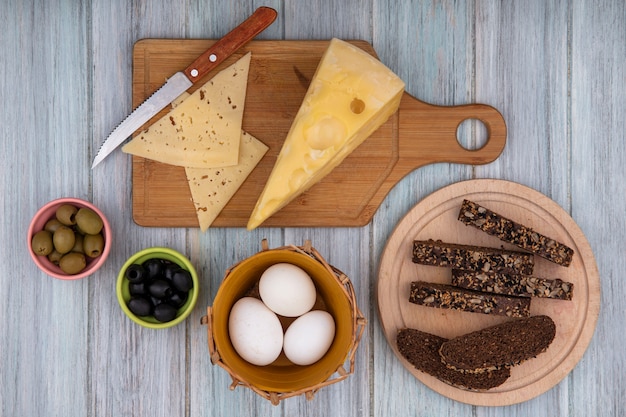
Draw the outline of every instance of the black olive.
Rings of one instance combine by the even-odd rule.
[[[136,264],[132,264],[125,270],[125,276],[127,280],[131,283],[141,282],[144,279],[145,271],[142,265]]]
[[[170,263],[165,265],[163,272],[163,277],[168,280],[172,280],[174,273],[181,269],[177,264]]]
[[[188,293],[186,292],[179,292],[177,291],[172,294],[167,300],[167,302],[176,308],[180,308],[184,305],[188,298]]]
[[[157,298],[162,299],[169,297],[172,294],[173,290],[171,286],[170,282],[164,279],[158,279],[149,284],[149,291],[151,295]]]
[[[157,258],[153,258],[145,261],[142,265],[146,271],[148,279],[156,279],[162,277],[164,268],[164,264],[162,260]]]
[[[132,297],[129,301],[127,305],[132,313],[138,316],[146,316],[151,315],[153,311],[152,303],[147,298],[139,296],[135,296],[137,297]]]
[[[155,319],[161,322],[168,322],[176,318],[177,313],[177,309],[167,303],[162,303],[154,308],[153,314]]]
[[[150,299],[153,306],[154,307],[155,307],[163,302],[165,300],[157,298],[153,296],[149,296]]]
[[[142,282],[138,282],[132,283],[129,284],[129,292],[131,296],[140,295],[149,295],[149,294],[146,283],[143,280]]]
[[[157,258],[151,258],[140,264],[132,264],[125,272],[125,276],[129,281],[129,291],[131,295],[131,299],[127,304],[130,310],[138,316],[151,316],[160,322],[167,322],[176,318],[178,311],[189,299],[189,290],[193,288],[193,281],[189,272],[178,265],[168,260]]]
[[[189,272],[181,268],[173,274],[172,279],[172,284],[178,291],[187,292],[193,287],[193,283],[191,275]]]

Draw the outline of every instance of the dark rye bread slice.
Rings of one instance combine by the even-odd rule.
[[[464,200],[459,213],[458,219],[465,224],[473,226],[488,234],[496,237],[505,242],[513,244],[521,248],[562,266],[569,266],[572,260],[574,251],[567,246],[547,236],[540,234],[531,228],[507,218],[476,203],[469,200]]]
[[[528,275],[532,274],[534,263],[534,258],[530,253],[485,247],[442,242],[441,240],[431,240],[414,240],[413,245],[412,259],[414,263],[467,270],[486,271],[494,270],[505,273],[516,273]]]
[[[551,279],[533,276],[521,275],[512,275],[493,272],[452,270],[452,285],[472,290],[513,296],[526,297],[534,297],[567,300],[572,300],[574,284],[560,279]]]
[[[449,368],[442,362],[439,352],[442,345],[447,339],[415,329],[406,328],[399,330],[396,339],[397,347],[402,356],[418,370],[433,376],[450,385],[467,390],[478,391],[488,390],[504,383],[511,376],[508,368],[480,373],[462,373]]]
[[[556,333],[556,325],[550,317],[543,315],[539,315],[526,318],[509,321],[451,339],[443,343],[439,352],[442,360],[448,367],[463,372],[478,373],[517,365],[527,360],[535,357],[546,350],[552,342]]]
[[[511,317],[528,317],[530,314],[530,306],[531,302],[530,298],[514,297],[496,294],[493,294],[469,290],[446,284],[433,283],[422,281],[413,281],[410,287],[409,301],[414,304],[432,307],[465,311],[470,312],[504,316]]]

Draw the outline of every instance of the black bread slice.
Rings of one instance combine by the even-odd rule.
[[[509,321],[451,339],[443,343],[439,352],[442,360],[449,367],[462,372],[477,373],[513,366],[535,357],[546,350],[553,340],[556,333],[556,325],[550,317],[542,315]]]
[[[431,239],[429,240],[414,240],[413,244],[412,259],[414,263],[433,266],[446,267],[457,269],[481,271],[497,271],[510,274],[515,273],[528,275],[532,274],[534,266],[534,258],[532,254],[519,251],[513,251],[488,247],[450,243]]]
[[[565,300],[572,300],[574,284],[557,278],[553,279],[544,278],[530,275],[515,275],[503,274],[491,271],[490,272],[474,271],[452,270],[452,285],[472,290],[519,297],[532,297],[547,298]]]
[[[569,266],[572,260],[574,252],[571,248],[520,223],[516,222],[478,204],[469,200],[464,200],[458,216],[458,220],[464,223],[475,227],[490,235],[494,236],[505,242],[511,243],[521,248],[532,252],[550,261],[563,266]]]
[[[528,317],[530,314],[530,308],[531,302],[530,298],[514,297],[503,295],[469,290],[451,285],[421,281],[415,281],[411,283],[409,298],[410,303],[431,307],[464,311],[470,312],[504,316],[511,317]]]
[[[498,386],[505,382],[510,376],[510,370],[506,368],[482,373],[464,373],[448,368],[441,360],[439,352],[442,345],[447,339],[415,329],[406,328],[399,330],[396,339],[397,347],[404,358],[417,369],[435,377],[444,382],[455,387],[475,391],[484,391]]]

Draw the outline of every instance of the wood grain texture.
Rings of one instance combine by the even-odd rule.
[[[200,55],[186,68],[182,71],[190,81],[195,82],[203,77],[217,67],[222,60],[241,48],[261,33],[275,21],[277,13],[274,9],[267,7],[258,7],[251,15],[221,38],[221,39]]]
[[[167,246],[186,254],[186,235],[165,229],[145,231],[135,226],[129,217],[130,197],[128,190],[131,172],[129,161],[120,152],[112,154],[92,174],[93,200],[109,217],[114,234],[115,243],[108,262],[94,279],[89,279],[90,288],[89,355],[89,407],[82,415],[126,415],[139,416],[151,414],[158,416],[184,415],[187,405],[185,401],[170,401],[171,398],[185,399],[186,395],[187,333],[185,325],[163,332],[141,328],[124,316],[116,302],[114,289],[117,272],[127,257],[139,250],[153,246]],[[129,52],[134,40],[159,33],[163,36],[183,35],[186,11],[171,3],[138,2],[133,4],[122,2],[115,4],[104,1],[90,4],[94,15],[92,31],[93,41],[93,138],[92,151],[94,155],[103,140],[131,107],[131,62]],[[191,259],[195,266],[199,260]]]
[[[482,179],[458,182],[443,188],[425,198],[407,213],[390,237],[382,255],[377,287],[378,306],[385,337],[395,353],[411,373],[437,392],[463,402],[478,405],[502,406],[525,402],[547,391],[562,380],[578,363],[588,346],[596,326],[600,304],[600,281],[596,262],[589,244],[581,230],[563,209],[544,195],[520,184],[501,180]],[[509,320],[501,317],[417,306],[407,301],[412,281],[423,281],[447,284],[451,282],[450,268],[416,265],[412,259],[413,241],[433,239],[445,242],[509,249],[518,249],[457,220],[463,199],[469,199],[549,236],[575,250],[572,265],[566,268],[535,256],[534,275],[542,277],[559,277],[573,284],[575,294],[571,302],[541,299],[531,299],[530,315],[548,315],[555,321],[557,329],[556,335],[547,352],[511,369],[511,377],[501,385],[484,392],[471,392],[455,388],[417,370],[401,356],[395,345],[398,329],[413,328],[449,339]]]
[[[0,344],[1,367],[0,415],[35,415],[49,409],[57,415],[70,415],[84,412],[89,404],[87,392],[89,359],[87,349],[89,308],[88,281],[69,286],[41,273],[22,256],[26,243],[24,237],[31,218],[40,206],[53,199],[64,196],[89,197],[90,176],[77,173],[86,172],[84,157],[89,153],[90,117],[74,110],[90,108],[88,17],[88,8],[83,5],[62,5],[41,4],[39,8],[20,2],[6,2],[0,8],[0,16],[5,23],[1,39],[0,63],[1,137],[0,141],[2,208],[4,220],[0,225],[2,270],[0,293],[2,299],[0,329],[3,335]],[[30,83],[37,79],[37,87]]]
[[[623,181],[626,171],[624,145],[626,102],[626,5],[620,0],[533,0],[524,2],[372,0],[244,1],[189,0],[158,2],[144,0],[36,1],[9,0],[1,2],[0,95],[4,110],[0,113],[0,188],[5,221],[1,222],[0,327],[0,415],[5,416],[303,416],[311,415],[370,416],[621,416],[626,408],[626,352],[626,318],[622,305],[626,295],[624,238],[626,203]],[[296,40],[361,39],[371,43],[380,59],[407,82],[407,93],[429,104],[449,106],[480,102],[501,110],[508,127],[505,151],[495,162],[481,166],[441,163],[425,166],[405,176],[387,195],[368,226],[348,228],[263,227],[251,232],[239,227],[220,227],[202,234],[197,228],[138,227],[132,220],[132,163],[128,156],[116,151],[92,172],[88,167],[103,139],[132,109],[132,47],[139,39],[219,39],[262,4],[278,9],[278,20],[259,37],[265,40]],[[601,308],[596,332],[582,360],[560,384],[530,401],[507,407],[471,406],[448,398],[428,388],[404,368],[387,343],[378,320],[375,289],[380,255],[396,224],[423,198],[446,185],[473,178],[496,178],[519,182],[543,193],[562,206],[583,230],[596,256],[601,282]],[[357,355],[355,376],[319,392],[312,401],[296,397],[275,407],[247,389],[229,390],[229,376],[209,363],[205,329],[199,321],[213,299],[226,268],[259,250],[263,237],[274,247],[309,239],[328,260],[350,276],[369,324]],[[103,209],[113,226],[115,245],[104,268],[90,278],[74,282],[57,281],[39,272],[26,253],[24,237],[31,215],[48,200],[64,195],[90,199]],[[191,317],[182,325],[163,332],[143,330],[124,317],[115,300],[114,283],[118,268],[131,253],[154,244],[169,246],[187,253],[202,276],[200,299]],[[480,123],[469,123],[458,132],[461,143],[470,147],[481,143]]]
[[[368,223],[390,189],[409,173],[422,166],[439,162],[453,162],[477,165],[491,162],[499,156],[506,144],[506,125],[500,113],[493,107],[480,104],[467,104],[456,106],[439,106],[428,104],[405,93],[398,111],[328,175],[266,221],[264,226],[362,226]],[[252,53],[242,128],[267,145],[269,151],[214,221],[212,227],[245,226],[274,164],[320,59],[328,45],[328,41],[252,41],[219,66],[217,72],[230,65],[248,52]],[[133,156],[133,218],[141,226],[193,227],[198,224],[184,169]],[[213,47],[210,41],[147,39],[137,43],[134,48],[133,85],[133,103],[136,108],[160,87],[164,79],[183,68],[207,47]],[[486,125],[489,135],[482,147],[470,150],[463,147],[457,139],[457,127],[467,119],[478,119]],[[365,41],[351,41],[354,45],[375,56],[372,46]],[[165,109],[144,126],[149,126],[170,110]],[[198,81],[197,88],[209,80],[216,71]]]
[[[625,3],[601,1],[596,4],[577,4],[571,11],[572,26],[571,135],[571,206],[572,214],[588,237],[597,257],[603,285],[601,314],[598,328],[586,359],[571,377],[570,384],[572,405],[576,415],[581,416],[603,409],[610,414],[621,414],[626,408],[626,377],[624,372],[626,361],[620,349],[607,349],[607,346],[625,346],[626,335],[623,329],[626,312],[621,308],[618,294],[625,294],[626,284],[620,275],[626,268],[626,253],[623,234],[615,231],[626,230],[626,219],[622,214],[626,205],[626,196],[624,182],[626,154],[624,146],[626,95],[620,92],[626,91],[626,7]],[[591,207],[595,207],[594,216],[584,214]],[[600,371],[597,367],[598,361],[605,364]],[[594,386],[603,386],[605,389],[589,389]],[[609,206],[621,207],[617,212]],[[605,159],[602,155],[613,155]]]

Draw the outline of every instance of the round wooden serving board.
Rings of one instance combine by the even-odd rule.
[[[593,335],[600,309],[600,286],[598,269],[590,246],[583,233],[571,217],[556,203],[541,193],[516,183],[499,180],[469,180],[448,186],[428,196],[410,210],[397,226],[388,241],[381,258],[377,290],[379,314],[384,333],[393,351],[409,372],[433,390],[452,399],[473,405],[490,406],[510,405],[528,400],[545,392],[561,381],[575,366],[583,355]],[[546,352],[511,369],[511,376],[503,385],[484,392],[475,392],[458,389],[416,369],[401,356],[396,345],[396,332],[402,328],[413,328],[443,337],[451,338],[511,319],[476,313],[462,312],[415,305],[408,302],[410,283],[417,280],[450,283],[451,271],[447,268],[419,265],[412,262],[412,244],[415,239],[439,239],[446,242],[518,249],[463,223],[457,219],[462,199],[469,199],[571,247],[575,253],[570,267],[561,267],[535,255],[534,275],[547,278],[557,278],[574,283],[573,299],[569,301],[532,298],[531,315],[547,314],[557,325],[556,337]]]

